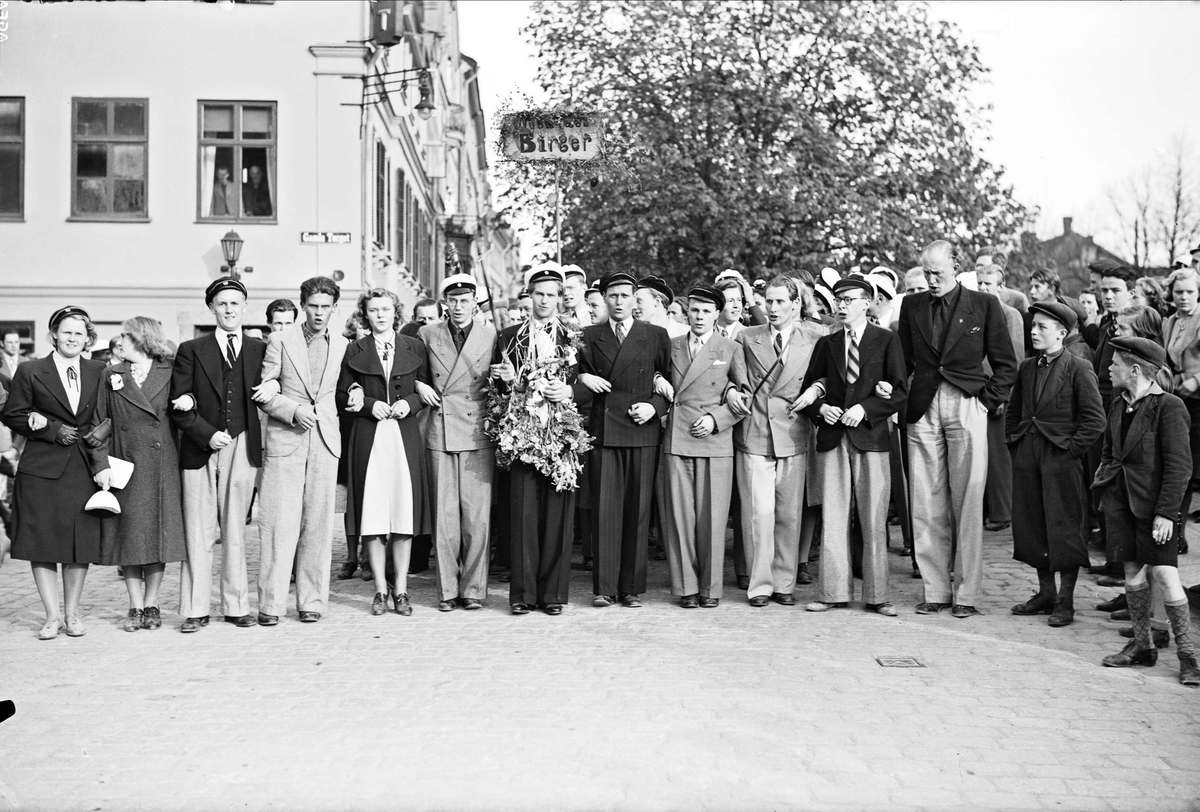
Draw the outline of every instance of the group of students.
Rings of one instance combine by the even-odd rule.
[[[892,617],[886,550],[888,515],[896,478],[911,516],[914,563],[925,585],[917,614],[978,615],[990,425],[1001,416],[1012,467],[1015,557],[1037,569],[1040,590],[1014,614],[1049,614],[1051,626],[1071,623],[1077,569],[1087,566],[1088,498],[1098,493],[1111,557],[1122,563],[1134,639],[1105,665],[1153,665],[1148,578],[1158,586],[1173,630],[1184,684],[1200,684],[1176,562],[1179,519],[1191,478],[1192,411],[1155,381],[1173,368],[1172,341],[1200,361],[1192,303],[1166,345],[1102,327],[1098,359],[1116,395],[1106,421],[1096,370],[1065,347],[1080,330],[1077,310],[1057,298],[1032,303],[1026,316],[1032,355],[1019,366],[1010,315],[997,297],[959,283],[963,259],[949,242],[929,244],[893,321],[901,278],[884,268],[870,274],[781,274],[754,288],[731,270],[679,297],[688,325],[670,319],[675,296],[663,280],[610,272],[589,288],[580,268],[547,263],[526,274],[524,319],[498,331],[480,315],[475,279],[456,273],[440,285],[446,317],[405,336],[395,294],[375,288],[360,295],[356,312],[369,333],[352,341],[329,328],[341,292],[331,279],[315,276],[300,287],[300,320],[261,341],[241,331],[248,293],[239,279],[218,278],[205,293],[217,330],[180,345],[172,360],[159,323],[139,316],[122,325],[122,360],[106,368],[80,356],[96,335],[84,309],[65,306],[49,319],[53,353],[17,368],[3,413],[4,424],[27,439],[15,484],[13,558],[29,560],[47,612],[41,638],[84,634],[79,604],[88,563],[121,564],[130,599],[127,630],[161,626],[157,597],[166,562],[182,561],[181,631],[194,632],[208,624],[214,543],[221,541],[220,607],[225,620],[239,627],[279,623],[293,578],[300,621],[318,622],[327,605],[337,484],[344,484],[346,536],[362,539],[375,583],[372,614],[412,614],[406,583],[413,535],[432,534],[437,551],[439,611],[479,609],[486,597],[490,548],[501,538],[510,569],[509,605],[514,614],[563,612],[577,515],[593,575],[593,605],[639,607],[646,588],[649,526],[656,505],[674,594],[683,608],[716,608],[722,598],[726,524],[734,512],[737,576],[751,606],[795,605],[795,584],[811,582],[806,563],[818,514],[823,544],[815,613],[849,607],[859,566],[865,609]],[[577,487],[563,487],[526,459],[499,473],[493,398],[533,388],[546,403],[574,405],[591,435]],[[242,521],[258,485],[261,547],[257,616],[250,611]],[[119,486],[119,513],[97,511],[97,493]],[[1182,302],[1195,292],[1195,274],[1171,278]],[[1196,392],[1200,363],[1186,362],[1181,389]],[[65,612],[60,613],[55,570],[62,564]],[[1083,462],[1099,446],[1098,466]]]

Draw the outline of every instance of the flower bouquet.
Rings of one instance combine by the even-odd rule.
[[[494,385],[489,395],[485,430],[497,444],[497,463],[507,471],[515,460],[529,465],[551,480],[557,491],[573,491],[578,487],[583,455],[592,448],[592,441],[575,403],[569,399],[557,403],[547,400],[543,392],[555,381],[566,381],[576,361],[577,351],[581,345],[579,332],[556,323],[553,329],[562,330],[569,342],[559,345],[551,335],[539,330],[530,333],[528,323],[521,337],[527,338],[529,348],[512,384],[504,393]]]

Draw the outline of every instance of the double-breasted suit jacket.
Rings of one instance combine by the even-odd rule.
[[[104,364],[79,358],[80,393],[77,408],[73,409],[52,355],[18,366],[3,414],[4,423],[15,433],[27,439],[15,481],[13,504],[15,529],[11,552],[13,559],[66,563],[96,563],[100,561],[101,520],[82,508],[97,488],[92,480],[93,471],[82,438],[93,418]],[[78,428],[79,439],[66,447],[55,441],[62,426]],[[28,418],[33,411],[45,417],[48,424],[35,432],[29,429]]]
[[[1105,419],[1096,378],[1090,363],[1064,349],[1047,370],[1040,397],[1036,396],[1038,356],[1022,362],[1005,417],[1005,434],[1012,458],[1014,558],[1040,570],[1062,571],[1088,566],[1087,537],[1087,509],[1089,497],[1081,461],[1104,431]]]
[[[665,329],[638,321],[634,319],[623,342],[619,344],[609,321],[583,329],[583,348],[579,360],[580,372],[594,374],[609,381],[611,388],[609,392],[596,395],[592,400],[590,428],[598,447],[639,447],[658,446],[661,438],[661,418],[666,412],[669,403],[654,391],[654,377],[656,373],[670,379],[670,339]],[[636,424],[628,414],[630,407],[639,402],[649,403],[655,408],[655,417],[640,425]]]
[[[214,334],[180,343],[176,354],[171,381],[170,399],[174,399],[189,393],[195,401],[195,408],[187,411],[171,410],[171,417],[181,431],[180,462],[185,470],[203,468],[214,451],[209,446],[210,439],[219,429],[225,393],[223,352]],[[258,409],[251,397],[253,388],[261,383],[266,342],[243,334],[241,342],[243,408],[246,420],[245,442],[250,465],[262,467],[262,428]]]
[[[802,383],[818,339],[824,334],[821,328],[797,321],[785,350],[783,363],[777,364],[769,325],[749,327],[738,332],[737,341],[744,348],[745,372],[737,382],[745,393],[754,395],[749,414],[735,429],[736,449],[753,455],[780,458],[805,454],[810,446],[813,429],[810,422],[789,414],[788,409],[803,390]]]
[[[855,382],[848,385],[846,379],[846,331],[840,330],[820,338],[814,351],[801,391],[806,391],[815,381],[822,381],[825,393],[805,410],[817,430],[816,450],[828,451],[837,447],[844,435],[858,451],[890,452],[889,417],[903,409],[907,399],[908,385],[901,345],[898,335],[867,322],[859,346],[859,374]],[[827,404],[844,409],[860,404],[866,415],[857,427],[849,427],[841,423],[829,425],[820,414],[820,407]],[[883,399],[874,393],[879,382],[888,382],[892,387],[891,398]]]
[[[427,475],[420,417],[425,405],[416,392],[417,380],[427,382],[425,347],[420,340],[397,334],[394,354],[386,374],[373,337],[367,336],[354,342],[346,349],[337,384],[336,402],[339,409],[345,410],[351,386],[358,384],[363,390],[363,408],[351,413],[350,436],[347,445],[347,525],[359,529],[363,508],[363,496],[370,456],[379,422],[372,414],[373,406],[381,401],[389,405],[401,400],[408,403],[410,411],[406,417],[398,421],[413,488],[413,516],[414,534],[429,533]]]
[[[108,367],[103,374],[93,427],[111,419],[111,433],[99,447],[89,450],[95,471],[107,469],[109,455],[133,463],[134,468],[128,484],[116,493],[123,512],[104,523],[101,564],[132,566],[180,561],[185,555],[182,485],[175,429],[170,419],[170,388],[172,366],[169,360],[153,360],[146,378],[140,388],[134,381],[129,363],[123,361]]]
[[[456,350],[448,321],[422,327],[419,334],[428,354],[429,382],[442,399],[442,407],[431,410],[426,440],[427,448],[447,452],[469,451],[495,446],[484,430],[489,383],[488,376],[497,336],[493,326],[480,322],[474,323],[460,352]]]
[[[690,332],[671,341],[671,382],[674,389],[674,401],[667,415],[663,445],[663,453],[691,457],[733,457],[733,427],[742,419],[727,406],[725,396],[728,389],[737,385],[736,381],[745,377],[743,348],[734,341],[713,332],[696,358],[692,358],[689,350]],[[716,424],[716,430],[706,438],[693,437],[690,431],[693,424],[706,415],[712,416]]]

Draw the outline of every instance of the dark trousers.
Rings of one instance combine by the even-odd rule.
[[[1014,558],[1039,570],[1070,571],[1089,565],[1086,541],[1088,533],[1087,508],[1089,497],[1078,460],[1039,434],[1030,433],[1019,441],[1012,456],[1013,484],[1013,522]]]
[[[733,534],[733,540],[732,553],[735,577],[739,578],[748,577],[748,568],[741,519],[741,502],[737,483],[736,466],[735,467],[732,482],[732,488],[729,513],[732,522]]]
[[[1100,536],[1106,552],[1106,562],[1115,572],[1121,569],[1119,559],[1113,558],[1113,551],[1108,543],[1105,514],[1100,508],[1101,494],[1093,489],[1091,496],[1092,515],[1096,517],[1100,532]],[[1086,455],[1086,470],[1094,473],[1099,466],[1102,455],[1104,437],[1103,433]],[[1112,396],[1102,394],[1102,403],[1106,420],[1110,409]],[[1089,488],[1091,488],[1091,477],[1088,476]]]
[[[645,592],[647,576],[647,545],[650,514],[659,449],[658,445],[646,447],[602,447],[599,459],[600,484],[594,506],[597,528],[595,569],[592,573],[596,595],[639,594]]]
[[[537,605],[552,603],[567,604],[570,573],[570,559],[573,531],[575,491],[557,492],[551,480],[524,463],[513,462],[509,477],[511,506],[510,557],[510,603]]]
[[[1001,414],[988,416],[987,432],[988,450],[988,466],[984,497],[984,513],[987,521],[997,523],[1010,523],[1013,519],[1013,474],[1012,459],[1005,444],[1005,417]],[[1086,561],[1082,566],[1087,566]]]
[[[891,475],[891,500],[901,530],[904,547],[912,549],[911,517],[909,513],[907,475],[904,457],[904,449],[905,443],[902,431],[898,428],[890,434],[889,462]]]

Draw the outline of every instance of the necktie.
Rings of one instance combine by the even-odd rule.
[[[615,334],[619,345],[623,344],[626,336],[626,332],[622,322],[617,322],[614,327]]]
[[[717,330],[723,338],[729,338],[728,328],[721,327]]]
[[[233,367],[236,359],[235,337],[232,333],[227,335],[227,346],[228,362],[230,367]]]
[[[783,353],[782,337],[782,333],[776,333],[773,343],[774,350],[777,357],[781,357]]]
[[[457,353],[461,353],[462,348],[465,342],[465,331],[461,328],[454,328],[453,335],[453,341]]]
[[[384,344],[382,360],[386,372],[388,362],[390,358],[393,345],[389,342]]]
[[[847,369],[847,386],[851,385],[857,381],[859,374],[859,355],[857,338],[854,330],[847,329],[848,348]]]
[[[67,376],[68,386],[72,389],[78,391],[79,387],[78,382],[78,374],[74,366],[69,366],[67,370]]]
[[[1035,379],[1034,402],[1035,400],[1035,406],[1040,399],[1048,375],[1050,360],[1048,356],[1043,354],[1038,357]]]
[[[944,297],[934,299],[933,307],[932,326],[933,336],[936,348],[940,351],[943,343],[946,318],[946,307]]]
[[[699,353],[703,345],[698,338],[693,338],[690,343],[690,356],[694,359]]]

